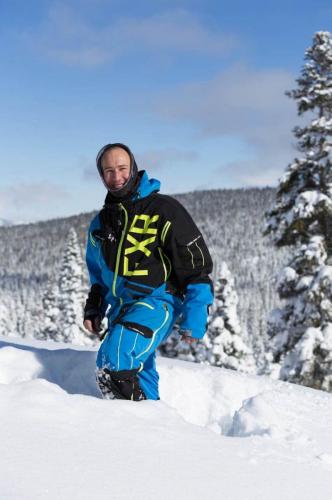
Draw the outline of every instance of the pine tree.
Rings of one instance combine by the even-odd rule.
[[[160,353],[166,357],[175,358],[188,361],[211,364],[211,365],[249,372],[255,372],[255,365],[251,350],[245,342],[241,333],[241,329],[237,313],[238,296],[235,290],[234,280],[225,262],[221,262],[220,273],[221,278],[217,279],[214,286],[215,294],[215,300],[208,319],[208,327],[204,338],[190,345],[180,341],[178,331],[179,327],[176,324],[173,331],[166,341],[160,348]]]
[[[179,332],[180,325],[176,322],[171,333],[166,340],[159,346],[158,352],[163,356],[170,358],[175,358],[186,361],[198,362],[201,360],[197,358],[198,341],[194,344],[190,345],[182,341]]]
[[[57,283],[50,285],[43,299],[44,313],[45,320],[42,330],[39,335],[39,338],[50,339],[57,341],[68,342],[76,344],[85,344],[92,345],[96,338],[84,330],[83,325],[83,306],[86,295],[86,291],[83,281],[83,265],[81,251],[75,230],[72,227],[68,233],[67,244],[62,257],[59,274],[59,279]]]
[[[235,289],[234,280],[225,262],[222,262],[220,273],[220,277],[215,284],[215,298],[213,310],[211,315],[207,334],[203,341],[206,349],[206,360],[213,365],[232,369],[252,372],[254,369],[254,364],[251,351],[244,341],[241,333],[241,329],[237,313],[238,296]]]
[[[43,310],[43,322],[41,328],[35,332],[36,338],[43,340],[52,340],[57,341],[64,340],[60,338],[60,326],[59,322],[60,312],[58,305],[59,297],[59,289],[57,284],[50,284],[46,290],[42,300]]]
[[[291,246],[294,250],[288,266],[280,273],[277,284],[277,290],[284,307],[273,310],[268,323],[268,332],[272,339],[272,349],[273,361],[280,364],[280,378],[313,387],[332,391],[332,385],[332,185],[332,35],[328,32],[317,32],[314,36],[312,45],[305,53],[305,63],[300,76],[297,80],[297,89],[285,93],[297,103],[298,114],[308,116],[309,121],[307,125],[294,127],[294,133],[301,156],[293,161],[287,168],[278,187],[275,206],[266,214],[267,220],[264,234],[272,234],[276,247]]]
[[[61,263],[59,281],[59,314],[61,334],[65,342],[70,342],[78,344],[90,344],[93,337],[86,332],[83,327],[83,305],[86,294],[83,284],[83,265],[81,251],[75,229],[71,228],[68,235],[67,245]]]
[[[9,332],[9,311],[7,307],[5,305],[1,299],[0,304],[0,335],[8,336]]]

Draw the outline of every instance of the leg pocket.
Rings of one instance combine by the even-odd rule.
[[[153,334],[153,330],[150,328],[139,323],[132,321],[121,320],[121,324],[127,329],[140,334],[144,337],[147,338],[152,338]]]
[[[154,329],[152,335],[148,344],[143,350],[136,355],[136,359],[144,359],[148,356],[155,350],[162,340],[165,334],[165,331],[169,328],[169,323],[170,315],[168,307],[166,303],[164,303],[161,313],[158,319],[159,321],[156,329]]]
[[[143,361],[154,351],[163,338],[167,329],[168,329],[171,321],[171,314],[168,306],[165,302],[153,300],[155,301],[138,301],[131,306],[118,320],[119,324],[123,325],[126,329],[137,334],[134,343],[132,350],[132,355],[136,360]]]
[[[159,327],[164,317],[166,308],[168,312],[168,306],[163,301],[145,301],[141,300],[131,304],[125,304],[118,315],[114,320],[113,325],[118,324],[125,326],[126,328],[139,334],[148,339],[152,338],[154,333]]]

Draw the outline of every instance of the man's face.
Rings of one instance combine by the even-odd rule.
[[[130,175],[130,156],[124,149],[116,147],[105,152],[102,157],[101,162],[102,169],[105,182],[110,189],[113,190],[121,189],[128,179]]]

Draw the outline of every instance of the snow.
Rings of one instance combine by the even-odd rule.
[[[327,119],[325,116],[322,116],[312,121],[312,126],[318,128],[325,129],[328,131],[332,131],[332,119],[330,118]],[[329,93],[328,91],[327,94]]]
[[[278,276],[276,280],[277,288],[283,287],[285,284],[288,285],[294,283],[295,283],[298,278],[298,274],[297,273],[292,267],[288,266],[286,266],[280,271]]]
[[[328,323],[323,330],[323,338],[322,349],[325,349],[332,352],[332,323]]]
[[[308,327],[293,349],[287,353],[280,373],[283,379],[288,379],[299,371],[303,373],[312,371],[313,367],[314,352],[318,346],[322,346],[324,338],[320,328]]]
[[[312,216],[317,211],[317,207],[325,203],[327,208],[328,207],[330,211],[332,208],[332,203],[330,198],[323,193],[316,191],[312,190],[303,192],[298,195],[295,202],[295,206],[293,212],[290,212],[290,217],[297,219],[298,218],[308,218]]]
[[[169,359],[159,358],[161,401],[106,401],[101,399],[94,383],[95,350],[48,342],[0,337],[0,498],[6,500],[117,499],[187,499],[260,500],[310,500],[315,496],[322,500],[331,498],[332,484],[332,395],[283,382],[214,367]]]

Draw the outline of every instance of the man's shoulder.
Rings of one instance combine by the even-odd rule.
[[[185,210],[183,205],[175,198],[169,195],[162,194],[160,193],[156,193],[155,196],[156,202],[157,200],[158,205],[163,207],[166,209],[171,211],[171,213],[176,212],[180,210]]]
[[[156,196],[156,205],[167,221],[173,224],[173,230],[175,233],[180,235],[189,241],[195,237],[195,235],[199,234],[199,231],[189,212],[187,210],[182,204],[182,203],[175,198],[171,196],[158,193]]]
[[[89,226],[89,230],[91,231],[100,227],[100,212],[98,212],[92,219],[90,222]]]

